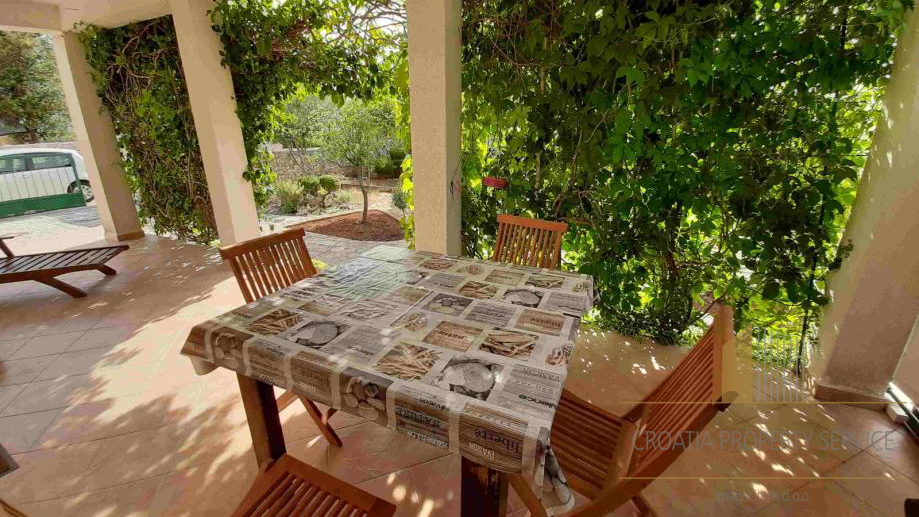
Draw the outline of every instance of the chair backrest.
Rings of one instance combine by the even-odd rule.
[[[557,269],[559,267],[562,238],[569,226],[565,223],[547,221],[505,214],[497,216],[499,225],[494,252],[492,260],[527,266]]]
[[[601,517],[640,494],[642,490],[667,469],[692,442],[718,412],[727,408],[729,403],[722,401],[722,348],[733,339],[733,312],[729,306],[717,306],[714,311],[714,321],[692,350],[656,389],[626,415],[626,420],[634,420],[638,430],[621,449],[632,453],[624,476],[613,475],[614,482],[606,486],[587,504],[574,511],[570,517]]]
[[[717,306],[714,311],[714,321],[692,350],[655,390],[645,398],[636,411],[641,411],[638,434],[629,470],[631,476],[644,477],[655,477],[668,467],[682,451],[680,443],[688,444],[697,433],[703,429],[719,410],[728,407],[722,400],[722,360],[723,348],[733,337],[733,314],[730,306]]]
[[[251,302],[316,274],[313,264],[303,238],[305,233],[302,227],[257,238],[220,248],[221,257],[229,262],[246,301]]]

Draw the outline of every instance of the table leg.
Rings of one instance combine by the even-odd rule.
[[[507,508],[508,484],[507,474],[485,467],[462,457],[461,496],[461,517],[505,517]]]
[[[242,398],[253,443],[253,448],[258,464],[262,465],[265,461],[278,459],[287,452],[285,444],[273,387],[265,383],[237,374],[240,392]]]

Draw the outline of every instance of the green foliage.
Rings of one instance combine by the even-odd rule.
[[[388,72],[380,66],[383,49],[373,41],[353,36],[353,13],[349,10],[363,2],[320,0],[290,0],[283,2],[268,0],[220,0],[211,13],[214,28],[224,45],[223,61],[233,74],[237,111],[242,124],[249,166],[244,175],[254,184],[257,199],[264,199],[266,186],[271,183],[270,156],[264,144],[272,142],[284,118],[284,106],[293,95],[302,95],[305,90],[340,103],[344,97],[370,97],[375,89],[385,83]]]
[[[72,138],[69,117],[67,113],[54,59],[52,46],[47,35],[0,31],[0,118],[0,126],[6,126],[8,131],[15,131],[9,135],[17,143],[35,143],[45,141],[60,141]]]
[[[283,115],[280,120],[280,125],[276,139],[288,149],[302,149],[318,147],[321,145],[320,137],[330,120],[334,120],[338,115],[338,107],[329,99],[306,94],[305,91],[300,91],[283,105]]]
[[[337,176],[327,174],[319,176],[318,180],[321,187],[323,191],[330,194],[335,192],[339,190],[341,186],[341,182]]]
[[[366,183],[370,173],[375,167],[383,166],[388,162],[390,151],[395,144],[395,123],[392,102],[387,98],[366,102],[356,99],[349,99],[341,106],[339,117],[331,122],[321,138],[323,152],[331,161],[348,164],[358,169],[358,177],[363,200],[363,211],[362,222],[366,222],[368,209],[368,195]]]
[[[348,99],[344,103],[337,118],[329,122],[320,139],[323,153],[332,161],[347,164],[357,168],[365,175],[375,167],[384,166],[389,162],[390,151],[396,143],[395,136],[395,122],[393,114],[392,104],[388,99],[384,98],[366,102],[356,99]]]
[[[114,124],[119,146],[124,152],[122,163],[130,187],[138,204],[140,217],[151,224],[158,234],[169,233],[184,239],[207,243],[217,238],[214,219],[171,17],[167,16],[112,29],[87,26],[80,34],[100,97]]]
[[[318,195],[320,190],[320,179],[315,176],[302,176],[297,180],[304,196],[310,196],[310,197]]]
[[[393,206],[398,209],[402,211],[404,214],[408,206],[406,198],[407,194],[400,190],[397,190],[392,193],[392,197],[391,201]]]
[[[282,180],[275,183],[275,193],[282,211],[290,214],[297,213],[304,196],[303,181]]]
[[[843,256],[837,246],[878,112],[877,101],[890,68],[896,33],[903,21],[904,3],[830,0],[755,3],[731,0],[710,2],[542,1],[479,0],[463,3],[464,247],[468,254],[486,257],[493,242],[496,213],[507,212],[567,221],[572,227],[564,242],[566,266],[595,276],[601,296],[595,318],[624,332],[674,343],[700,319],[701,309],[718,299],[736,304],[739,324],[770,318],[778,307],[804,313],[804,328],[811,310],[826,302],[825,277]],[[493,192],[480,183],[488,175],[508,178],[509,188]]]

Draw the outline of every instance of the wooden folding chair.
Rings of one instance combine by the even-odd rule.
[[[303,239],[306,232],[301,228],[297,228],[257,238],[220,248],[221,257],[230,264],[245,300],[249,303],[316,274],[315,269]],[[286,391],[277,400],[278,410],[282,410],[299,398],[309,414],[327,440],[332,444],[340,447],[342,442],[330,425],[329,420],[336,410],[330,407],[324,414],[310,399]]]
[[[253,486],[231,517],[391,517],[397,508],[393,504],[370,494],[285,454],[276,461],[266,461],[261,467]]]
[[[718,412],[730,405],[722,400],[722,349],[733,337],[733,313],[730,307],[720,306],[716,309],[714,322],[693,349],[656,389],[624,416],[618,416],[602,409],[565,390],[559,403],[550,436],[551,447],[571,487],[592,500],[572,513],[568,517],[601,517],[632,499],[643,515],[656,515],[641,494],[642,490],[669,467]],[[512,474],[509,480],[534,517],[546,515],[544,508],[520,474]],[[667,436],[668,440],[656,440],[661,436]]]
[[[558,269],[560,264],[560,255],[562,238],[569,226],[565,223],[547,221],[511,215],[503,214],[497,216],[499,225],[494,252],[492,260],[527,266]]]

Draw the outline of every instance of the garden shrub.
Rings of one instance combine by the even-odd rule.
[[[698,1],[608,2],[596,0],[476,0],[463,3],[463,237],[466,254],[487,257],[494,240],[496,214],[507,212],[569,222],[570,229],[564,240],[565,267],[595,276],[600,295],[594,318],[626,333],[673,343],[699,322],[704,309],[719,300],[736,305],[738,325],[775,316],[779,309],[796,308],[805,328],[811,311],[827,301],[825,279],[846,253],[838,245],[879,111],[877,102],[890,71],[896,36],[910,3],[819,0],[795,2]],[[497,192],[481,185],[485,175],[508,178],[509,188]]]
[[[322,190],[320,200],[322,208],[325,208],[328,197],[335,194],[336,192],[340,190],[341,184],[339,178],[333,175],[326,174],[319,176],[318,180]]]
[[[395,190],[392,194],[392,198],[391,202],[394,207],[402,211],[404,214],[408,206],[407,203],[406,194],[400,190]]]
[[[320,191],[320,179],[315,176],[301,176],[297,180],[301,188],[303,195],[310,198],[318,196]]]
[[[281,210],[285,213],[292,214],[297,213],[300,205],[303,200],[304,192],[300,182],[289,180],[282,180],[275,183],[275,193]]]

